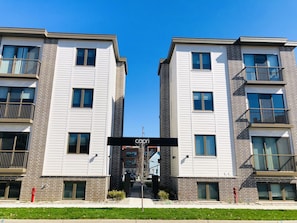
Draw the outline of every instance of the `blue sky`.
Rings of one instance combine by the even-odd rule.
[[[146,137],[159,137],[159,78],[157,74],[159,59],[166,57],[172,37],[230,38],[236,38],[243,36],[285,37],[291,40],[297,40],[297,0],[291,0],[166,0],[151,0],[147,1],[141,0],[80,0],[0,0],[1,10],[0,27],[7,27],[45,28],[50,32],[63,32],[109,34],[117,35],[119,45],[120,55],[128,58],[128,69],[125,104],[124,129],[124,136],[141,136],[143,126]]]

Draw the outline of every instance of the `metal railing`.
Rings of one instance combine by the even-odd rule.
[[[35,106],[33,103],[29,103],[9,102],[0,102],[0,119],[29,119],[33,120]]]
[[[39,60],[15,58],[1,58],[0,61],[0,74],[5,74],[18,75],[25,74],[30,75],[39,76],[40,70],[40,66],[41,64]]]
[[[282,108],[249,108],[246,113],[249,118],[249,122],[252,123],[272,123],[289,124],[288,115],[288,109]]]
[[[283,81],[283,77],[282,72],[283,68],[279,67],[274,67],[256,66],[246,66],[244,69],[245,75],[245,79],[248,81]]]
[[[252,157],[252,162],[253,168],[257,171],[291,171],[296,172],[296,156],[289,154],[254,154]]]
[[[28,151],[20,150],[10,150],[12,151],[6,150],[0,150],[0,168],[26,168],[27,166],[28,157],[29,153]]]

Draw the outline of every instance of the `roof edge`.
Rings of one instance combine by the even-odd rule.
[[[127,59],[125,58],[121,58],[119,54],[119,51],[117,39],[116,35],[102,34],[92,34],[72,33],[50,32],[49,33],[46,29],[36,28],[24,28],[4,27],[0,27],[0,36],[10,36],[21,37],[42,38],[63,39],[67,39],[88,40],[92,40],[97,41],[95,40],[104,41],[110,41],[113,43],[115,56],[117,60],[117,61],[125,63],[125,68],[127,73]]]
[[[170,63],[171,58],[176,44],[197,44],[218,45],[231,45],[235,44],[244,45],[267,46],[288,46],[297,47],[297,41],[290,41],[289,42],[287,38],[277,37],[251,37],[243,36],[237,39],[233,39],[205,38],[192,38],[176,37],[172,38],[167,57],[166,59],[161,59],[159,63],[158,75],[160,71],[160,65],[163,63]]]

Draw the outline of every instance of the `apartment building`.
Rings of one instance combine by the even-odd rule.
[[[178,138],[178,147],[161,147],[161,185],[169,187],[175,191],[179,200],[196,200],[203,201],[210,200],[228,202],[255,202],[265,200],[276,201],[294,201],[296,197],[296,186],[297,120],[296,116],[297,110],[297,73],[294,49],[297,44],[284,38],[241,37],[237,39],[210,39],[188,38],[173,38],[169,50],[167,58],[160,61],[158,74],[160,78],[160,131],[161,137],[173,137]]]
[[[0,195],[0,199],[18,199],[22,201],[31,201],[33,191],[35,201],[53,201],[67,199],[81,199],[91,201],[105,200],[108,189],[119,185],[121,173],[120,159],[121,153],[120,147],[113,147],[107,146],[107,136],[121,137],[123,130],[123,110],[125,83],[125,78],[127,71],[126,59],[120,57],[116,36],[110,35],[82,34],[62,33],[52,33],[42,29],[6,28],[0,28]]]

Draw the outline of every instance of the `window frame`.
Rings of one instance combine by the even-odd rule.
[[[86,198],[86,181],[64,181],[63,184],[63,200],[85,200]],[[84,184],[84,197],[82,198],[77,198],[77,185],[79,184]],[[71,196],[70,198],[66,197],[65,196],[65,192],[66,184],[71,184],[72,188],[71,189]]]
[[[219,191],[219,183],[217,182],[197,182],[197,199],[203,201],[218,201],[220,200]],[[211,197],[211,193],[210,188],[211,185],[215,185],[217,189],[217,195],[216,193],[217,198],[216,199],[212,199]],[[202,184],[205,185],[205,193],[206,197],[204,198],[199,197],[199,185],[202,186]]]
[[[0,151],[10,151],[14,153],[14,152],[19,151],[28,151],[29,145],[30,133],[28,132],[0,132],[0,135],[3,135],[0,138]],[[3,137],[3,136],[11,135],[13,139],[12,149],[10,150],[11,149],[2,148],[2,143],[3,139],[7,138],[9,137]],[[22,135],[26,137],[26,142],[25,149],[21,149],[17,148],[18,141],[20,136],[22,136]]]
[[[96,66],[96,48],[77,48],[76,51],[76,66]],[[79,54],[78,54],[80,50],[82,50],[84,54],[83,55],[83,62],[82,64],[78,64],[80,60],[79,59]],[[89,55],[89,53],[91,50],[94,51],[94,58],[92,59],[92,63],[89,64],[89,59],[88,61]]]
[[[193,111],[214,111],[214,101],[213,92],[205,92],[193,91]],[[204,94],[211,94],[211,109],[206,109],[205,101],[207,100],[204,100]],[[195,94],[200,94],[201,102],[201,109],[195,108]]]
[[[20,181],[0,181],[0,184],[6,185],[4,187],[4,192],[3,197],[0,197],[0,200],[19,200],[20,196],[22,182]],[[13,184],[14,184],[18,186],[19,186],[18,191],[18,197],[10,197],[10,192],[12,183]]]
[[[90,147],[91,135],[90,133],[85,133],[69,132],[68,135],[68,141],[67,150],[67,154],[86,154],[88,155],[90,151]],[[82,152],[82,147],[81,149],[82,145],[81,143],[82,135],[84,134],[88,135],[88,141],[87,148],[87,152]],[[70,152],[70,149],[71,135],[76,135],[76,139],[75,152]]]
[[[205,135],[197,134],[194,136],[195,144],[195,156],[199,157],[203,156],[216,157],[217,155],[216,137],[215,135]],[[214,154],[209,154],[206,152],[210,149],[207,148],[207,137],[213,137],[214,143],[214,148],[211,150],[214,150]],[[197,140],[196,138],[199,137],[203,137],[203,152],[205,153],[201,154],[198,154],[197,151]]]
[[[261,201],[265,200],[274,201],[280,201],[295,200],[295,201],[297,200],[296,185],[288,183],[274,183],[258,182],[257,185],[258,199]],[[274,198],[271,185],[279,185],[281,190],[281,199],[272,199]],[[286,192],[287,192],[285,188],[287,187],[288,186],[294,187],[295,191],[295,197],[292,199],[287,199]],[[267,198],[269,199],[261,198],[260,199],[259,192],[259,186],[262,185],[266,187],[267,189],[267,191],[260,191],[267,193]]]
[[[192,70],[199,70],[206,71],[210,71],[212,70],[211,61],[211,53],[209,52],[193,52],[191,53],[192,57]],[[204,68],[203,57],[203,55],[207,55],[209,59],[209,68]],[[195,65],[198,65],[197,63],[194,63],[194,55],[198,55],[199,56],[199,68],[197,67],[196,69]]]
[[[73,88],[72,91],[72,100],[71,107],[74,108],[92,108],[93,106],[94,90],[95,89],[89,88]],[[91,102],[90,106],[86,106],[86,101],[85,99],[86,91],[91,91]],[[75,98],[75,92],[76,90],[80,92],[79,94],[80,96],[80,101],[79,106],[76,106],[76,104],[74,104]]]

